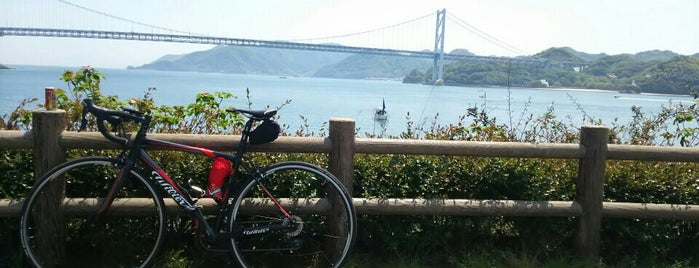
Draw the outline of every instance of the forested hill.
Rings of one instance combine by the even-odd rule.
[[[292,76],[304,76],[353,79],[380,78],[401,79],[413,69],[424,69],[431,66],[431,60],[370,55],[334,53],[315,51],[308,51],[268,48],[260,48],[229,46],[218,46],[209,50],[196,52],[184,55],[166,55],[151,63],[129,69],[146,69],[176,71],[213,72]]]
[[[395,79],[400,80],[413,69],[425,69],[432,66],[432,60],[416,58],[407,58],[391,56],[385,56],[358,54],[349,57],[335,64],[329,65],[322,67],[315,73],[314,77],[342,78],[353,79]]]
[[[500,86],[533,87],[548,87],[585,88],[615,90],[631,93],[647,92],[654,93],[689,94],[688,86],[694,89],[699,89],[699,54],[688,56],[683,56],[670,51],[650,51],[633,54],[610,55],[602,54],[589,54],[580,52],[567,48],[552,48],[533,55],[536,57],[558,61],[579,63],[577,68],[551,66],[547,68],[513,64],[511,67],[506,63],[452,62],[445,65],[444,78],[444,83],[448,85],[477,85]],[[403,81],[409,83],[426,83],[430,80],[432,75],[429,69],[423,71],[415,69]]]
[[[230,46],[217,46],[209,50],[195,52],[183,55],[167,55],[151,63],[136,67],[128,67],[132,69],[146,69],[176,71],[209,72],[253,74],[272,75],[305,76],[313,76],[317,70],[324,66],[337,63],[351,55],[348,54],[268,48],[261,48]]]

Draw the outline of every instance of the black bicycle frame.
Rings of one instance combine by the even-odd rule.
[[[209,239],[215,240],[220,229],[220,225],[229,206],[228,202],[223,202],[219,204],[219,211],[217,214],[216,224],[210,225],[206,220],[199,206],[196,205],[190,194],[175,182],[148,153],[148,150],[144,147],[153,147],[159,149],[164,149],[199,154],[209,158],[223,157],[232,161],[234,170],[239,174],[238,170],[243,167],[242,158],[246,148],[246,133],[245,130],[236,154],[232,155],[208,149],[144,137],[141,142],[144,146],[134,146],[128,157],[121,158],[124,162],[118,174],[117,178],[111,187],[109,194],[99,211],[100,214],[106,212],[113,201],[115,197],[115,193],[122,187],[124,180],[128,177],[124,174],[129,174],[134,167],[137,161],[143,162],[149,169],[149,178],[156,182],[169,196],[200,225]],[[291,219],[291,215],[282,206],[278,201],[264,186],[260,181],[259,174],[256,169],[250,169],[245,166],[246,171],[255,170],[251,175],[258,183],[258,185],[268,197],[280,210],[287,218]],[[231,178],[229,178],[228,183],[223,194],[224,200],[228,200],[231,196],[232,189]],[[261,234],[256,227],[251,230],[240,230],[237,234],[252,235]],[[245,129],[249,129],[248,125]]]
[[[276,111],[262,113],[239,110],[243,112],[247,112],[250,116],[243,129],[237,152],[233,155],[193,146],[147,138],[146,134],[149,129],[152,117],[148,115],[144,116],[138,111],[127,109],[120,111],[106,109],[94,105],[92,99],[84,99],[83,104],[83,112],[80,130],[86,129],[88,121],[86,117],[87,113],[91,113],[97,117],[97,128],[104,137],[111,141],[129,147],[128,155],[121,157],[120,169],[114,182],[110,187],[108,195],[98,209],[97,218],[107,211],[138,161],[143,162],[150,170],[150,178],[163,188],[178,205],[192,216],[197,224],[203,224],[206,234],[209,239],[215,240],[220,224],[225,217],[225,213],[230,205],[228,201],[231,196],[232,185],[230,177],[222,197],[227,201],[219,203],[219,210],[214,230],[205,219],[201,210],[186,190],[179,186],[147,153],[149,147],[201,154],[210,158],[223,157],[233,162],[233,168],[238,174],[242,166],[246,172],[253,171],[249,174],[257,181],[258,185],[288,219],[291,220],[291,216],[261,183],[259,168],[249,168],[243,165],[242,160],[254,120],[265,120],[267,116],[275,115]],[[104,124],[105,120],[115,128],[125,121],[133,121],[140,125],[139,129],[132,144],[128,145],[129,140],[123,136],[111,134]],[[251,233],[259,233],[258,229]],[[123,129],[118,133],[123,134]]]

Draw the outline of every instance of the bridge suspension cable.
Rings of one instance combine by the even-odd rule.
[[[285,38],[280,39],[292,42],[297,42],[321,44],[341,44],[346,46],[369,47],[388,49],[419,51],[429,50],[432,45],[430,38],[434,33],[434,28],[432,20],[433,13],[429,13],[418,17],[386,26],[362,31],[353,31],[337,34],[321,36]]]
[[[352,33],[323,37],[314,38],[310,38],[292,39],[286,41],[299,42],[310,42],[314,41],[331,39],[338,38],[348,37],[360,35],[382,31],[387,29],[399,27],[408,24],[434,15],[434,13],[430,13],[410,20],[395,24],[383,27],[370,30]]]
[[[516,47],[506,43],[497,38],[492,36],[469,23],[461,19],[452,13],[448,12],[449,16],[447,18],[452,22],[464,29],[491,43],[508,51],[515,54],[517,56],[522,56],[529,55],[531,54]]]
[[[326,43],[340,43],[344,45],[362,47],[380,47],[389,49],[408,50],[418,50],[429,49],[429,44],[430,28],[428,23],[420,24],[415,23],[421,20],[431,17],[434,13],[429,13],[422,16],[402,22],[370,30],[330,36],[306,38],[279,39],[291,42],[298,42],[319,43],[316,41],[323,41]],[[148,28],[151,33],[156,34],[164,32],[181,35],[196,36],[211,36],[213,35],[186,31],[160,26],[118,16],[96,9],[74,3],[68,0],[54,0],[54,3],[60,3],[66,6],[104,18],[108,18],[112,21],[123,23],[122,28],[128,25]],[[408,24],[414,23],[412,26],[425,28],[422,31],[418,29],[410,29]],[[121,29],[115,29],[110,32],[128,32]],[[31,27],[34,28],[53,28],[51,27]],[[424,36],[424,38],[413,38],[416,36]],[[96,31],[105,31],[98,28]],[[101,20],[103,24],[105,20]]]
[[[195,33],[183,31],[175,29],[158,26],[137,21],[128,19],[121,17],[113,15],[100,11],[83,6],[64,0],[57,0],[57,1],[70,6],[87,11],[91,13],[96,14],[114,19],[125,22],[137,25],[170,32],[175,33],[191,35],[201,35]]]

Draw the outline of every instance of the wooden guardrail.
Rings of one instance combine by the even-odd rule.
[[[398,215],[437,215],[575,217],[578,222],[575,239],[575,248],[580,256],[595,260],[599,255],[601,221],[603,217],[624,218],[649,218],[699,220],[699,204],[662,204],[603,202],[605,166],[607,160],[643,160],[685,162],[699,162],[699,149],[687,148],[614,145],[607,145],[608,128],[598,126],[586,126],[581,129],[580,144],[567,144],[499,142],[478,142],[355,138],[354,121],[350,119],[330,119],[329,138],[281,137],[272,143],[252,146],[251,151],[297,153],[322,153],[329,154],[328,170],[335,175],[351,190],[354,154],[447,155],[454,156],[579,159],[580,163],[576,185],[576,197],[571,201],[481,200],[459,199],[388,199],[354,198],[354,204],[359,214]],[[35,176],[37,179],[50,168],[65,161],[65,151],[69,149],[118,149],[117,145],[104,139],[99,133],[62,132],[64,113],[60,110],[48,111],[34,111],[33,116],[33,130],[28,132],[16,131],[0,131],[0,149],[33,149]],[[154,138],[223,151],[235,151],[238,137],[225,135],[148,134]],[[21,200],[0,199],[0,217],[18,217],[21,206]],[[215,204],[209,200],[201,200],[198,204],[203,205],[205,212],[215,211]],[[178,211],[174,202],[166,202],[171,211]]]

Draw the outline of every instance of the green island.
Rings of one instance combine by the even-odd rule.
[[[534,57],[569,63],[576,63],[575,66],[554,66],[542,67],[503,63],[471,62],[453,62],[445,64],[443,83],[447,85],[464,85],[541,88],[551,87],[613,90],[626,93],[688,94],[687,87],[699,88],[699,53],[692,56],[682,56],[669,51],[651,51],[634,54],[611,55],[601,54],[594,55],[578,52],[570,48],[552,48],[536,54]],[[432,69],[425,70],[413,69],[404,79],[404,83],[428,83],[432,78]]]

